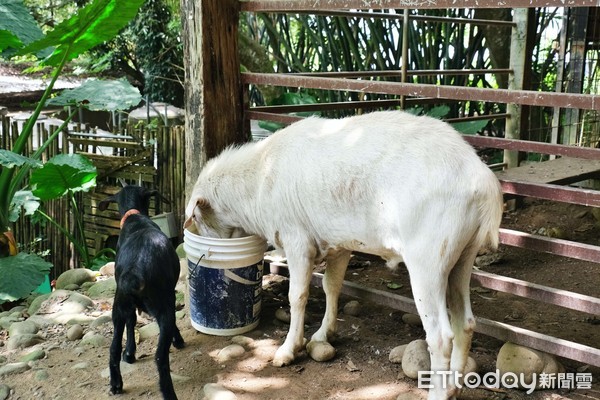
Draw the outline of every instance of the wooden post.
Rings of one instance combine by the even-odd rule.
[[[185,82],[185,117],[186,139],[185,172],[186,198],[188,198],[199,173],[207,160],[217,155],[229,144],[247,142],[247,136],[243,131],[243,118],[242,95],[237,42],[239,11],[239,0],[181,0],[184,47]]]

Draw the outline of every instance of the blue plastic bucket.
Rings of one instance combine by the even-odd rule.
[[[225,239],[202,237],[187,229],[184,232],[184,247],[188,262],[188,280],[191,324],[199,332],[213,335],[226,336],[241,334],[253,329],[259,324],[262,296],[263,259],[266,248],[266,242],[258,236],[251,236],[240,238]]]

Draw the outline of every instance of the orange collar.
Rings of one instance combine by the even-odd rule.
[[[124,214],[120,222],[120,228],[122,229],[124,224],[126,220],[130,215],[139,214],[140,214],[140,211],[136,209],[130,209]]]

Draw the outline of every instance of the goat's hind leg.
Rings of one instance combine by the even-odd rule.
[[[110,348],[109,370],[110,372],[110,392],[113,394],[119,394],[123,392],[123,383],[120,368],[123,335],[125,328],[126,320],[129,313],[127,301],[122,302],[117,295],[114,302],[112,318],[113,322],[113,339]],[[136,310],[132,308],[134,314]]]
[[[175,316],[174,310],[171,312],[167,311],[157,314],[157,320],[160,331],[155,360],[159,375],[159,383],[161,392],[165,400],[177,400],[170,373],[170,368],[169,351],[171,343],[174,341],[175,331],[177,329],[175,325]]]
[[[135,354],[136,354],[135,327],[137,320],[136,311],[134,307],[131,307],[127,309],[125,316],[126,320],[126,342],[125,349],[123,353],[123,360],[130,364],[134,363],[136,360]]]
[[[346,250],[342,250],[328,255],[326,259],[327,264],[323,279],[323,287],[326,297],[326,308],[324,317],[321,326],[317,332],[315,332],[311,338],[311,342],[327,342],[332,338],[336,331],[338,308],[338,301],[346,270],[351,256],[351,252]]]

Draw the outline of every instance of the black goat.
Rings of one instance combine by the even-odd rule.
[[[125,326],[127,327],[127,337],[123,360],[129,363],[134,363],[136,348],[134,330],[136,322],[136,308],[149,314],[156,318],[160,331],[155,359],[159,374],[160,389],[164,399],[177,399],[170,374],[169,351],[171,342],[177,348],[182,348],[185,344],[175,322],[175,286],[179,276],[180,268],[179,259],[169,239],[148,216],[149,201],[151,196],[157,194],[157,190],[148,190],[138,186],[130,185],[99,203],[98,208],[104,212],[110,202],[117,202],[121,217],[121,231],[118,242],[115,266],[117,287],[114,301],[112,317],[114,328],[114,335],[110,350],[110,393],[118,394],[123,392],[123,383],[120,368],[123,335]]]

